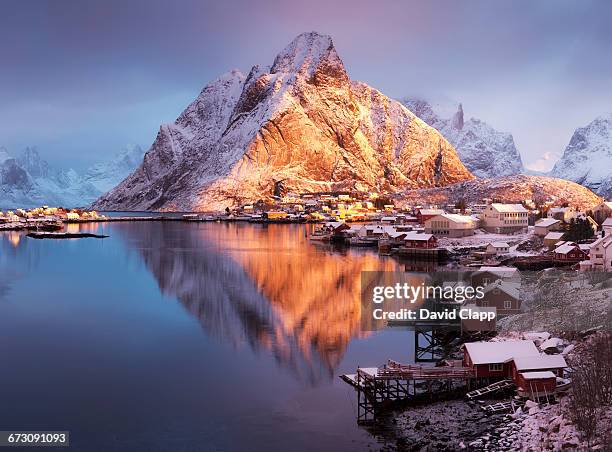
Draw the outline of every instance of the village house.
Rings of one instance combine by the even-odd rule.
[[[499,280],[517,283],[520,283],[520,275],[518,269],[514,267],[498,266],[500,267],[481,266],[479,270],[472,274],[471,277],[472,287],[480,286],[484,287]]]
[[[488,232],[498,233],[503,234],[519,232],[527,230],[528,224],[528,211],[521,204],[510,204],[492,203],[487,206],[482,215],[484,229]]]
[[[438,245],[436,237],[431,234],[411,232],[407,232],[404,241],[404,246],[407,248],[430,249],[437,248]]]
[[[602,224],[606,218],[612,217],[612,201],[605,201],[598,205],[592,209],[594,219],[598,224]]]
[[[505,315],[516,314],[520,312],[521,304],[519,293],[519,284],[514,282],[498,280],[490,284],[489,284],[484,287],[484,297],[480,299],[476,300],[476,305],[485,308],[491,307],[495,308],[498,315]]]
[[[539,220],[535,223],[534,230],[535,235],[544,237],[552,231],[558,231],[561,227],[561,220],[553,218],[544,218]]]
[[[453,238],[469,236],[473,235],[475,227],[474,223],[470,217],[464,215],[443,213],[427,219],[424,221],[425,233],[432,234],[439,236],[453,237]]]
[[[552,371],[556,377],[563,377],[564,370],[568,367],[566,362],[563,356],[558,354],[549,355],[547,354],[540,354],[531,356],[527,355],[521,356],[515,356],[512,363],[512,376],[515,380],[521,372],[548,371]]]
[[[564,234],[564,232],[549,232],[544,238],[544,245],[550,250],[551,250],[555,247],[558,242],[562,241]]]
[[[547,217],[561,221],[567,223],[576,216],[576,210],[572,207],[553,207],[548,210]]]
[[[512,373],[512,366],[511,361],[516,356],[537,356],[539,353],[533,341],[525,340],[516,340],[512,341],[486,342],[479,342],[465,343],[463,346],[464,351],[463,366],[472,368],[476,378],[490,378],[501,379],[511,377]]]
[[[608,235],[612,234],[612,217],[605,219],[604,222],[602,224],[602,229],[604,233],[604,235]]]
[[[608,272],[612,271],[612,235],[606,235],[590,245],[589,258],[588,260],[580,262],[580,271],[586,271],[590,270],[595,271],[604,271]]]
[[[577,244],[573,242],[567,241],[569,242],[560,242],[557,247],[553,251],[553,259],[555,262],[566,263],[577,263],[584,260],[588,259],[589,253],[587,249],[581,247]]]
[[[446,213],[441,209],[431,209],[419,208],[418,210],[417,208],[416,216],[420,224],[425,224],[425,221],[436,216]]]
[[[485,251],[485,255],[492,256],[502,254],[507,254],[509,251],[509,244],[505,242],[492,242],[487,245],[487,247]]]

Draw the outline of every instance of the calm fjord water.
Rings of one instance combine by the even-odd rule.
[[[110,239],[34,240],[13,232],[0,232],[0,430],[70,430],[74,450],[176,451],[215,450],[360,450],[376,444],[369,433],[356,425],[356,398],[353,390],[337,378],[340,373],[353,373],[357,365],[370,366],[389,358],[412,361],[413,337],[408,331],[391,329],[373,333],[360,331],[360,273],[365,270],[396,270],[400,265],[369,250],[332,251],[326,246],[308,243],[305,225],[269,225],[163,222],[80,225],[81,229],[107,233]]]

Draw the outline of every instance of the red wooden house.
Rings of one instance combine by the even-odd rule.
[[[559,246],[554,249],[553,254],[553,259],[558,262],[562,262],[575,263],[585,260],[589,260],[589,254],[587,250],[582,248],[575,243],[571,242],[564,242]]]
[[[411,248],[430,249],[437,248],[438,244],[436,237],[431,234],[417,233],[407,233],[404,241],[406,248]]]
[[[500,379],[512,377],[512,361],[515,356],[527,356],[540,355],[533,341],[519,340],[512,341],[488,342],[473,342],[464,344],[464,351],[463,366],[474,368],[475,378],[493,378]]]
[[[444,210],[440,209],[418,209],[416,213],[416,217],[418,221],[420,224],[424,224],[426,220],[442,214],[445,213]]]

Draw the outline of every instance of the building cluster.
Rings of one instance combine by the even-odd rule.
[[[37,208],[29,209],[17,209],[5,212],[0,211],[0,224],[6,228],[25,229],[40,226],[49,225],[55,223],[69,221],[76,221],[97,220],[105,218],[94,211],[89,211],[78,209],[67,209],[55,207],[42,206]]]

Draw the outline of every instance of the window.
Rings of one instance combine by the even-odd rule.
[[[489,371],[495,372],[502,371],[503,369],[503,364],[499,363],[497,364],[489,364]]]
[[[512,301],[510,300],[505,300],[504,303],[504,309],[511,309],[512,307]]]

